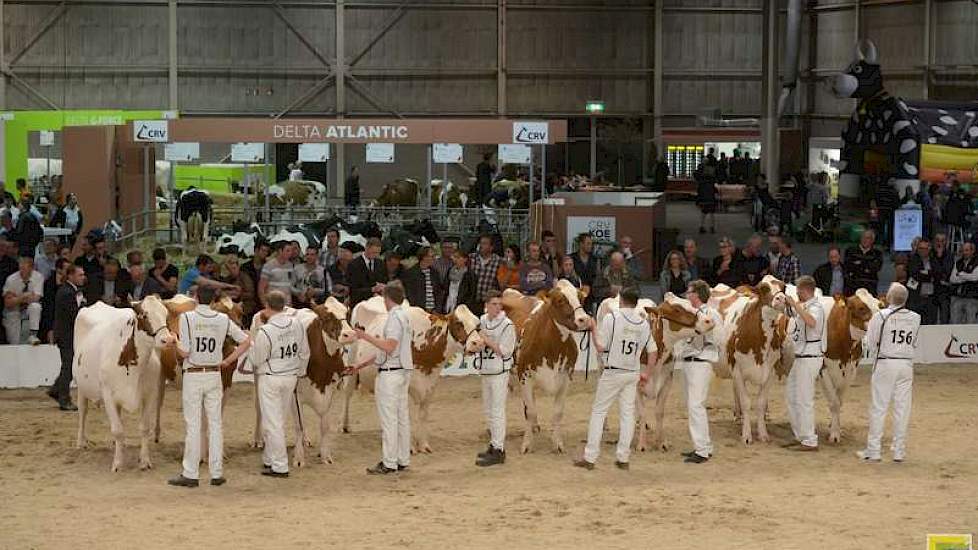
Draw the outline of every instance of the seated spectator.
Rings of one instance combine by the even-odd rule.
[[[978,323],[978,257],[975,253],[975,244],[967,240],[961,247],[961,257],[956,261],[949,279],[951,286],[951,324],[973,324]]]
[[[57,258],[55,265],[55,269],[51,276],[46,279],[44,283],[43,292],[41,303],[42,310],[39,331],[39,336],[44,343],[54,344],[53,331],[55,302],[55,298],[58,288],[65,283],[67,270],[68,266],[74,265],[68,259],[62,258]]]
[[[793,248],[791,240],[783,237],[780,241],[780,248],[781,252],[778,261],[775,277],[783,282],[792,284],[802,275],[800,259],[793,253]]]
[[[308,307],[314,303],[322,303],[329,294],[332,283],[328,275],[319,263],[319,250],[313,246],[308,246],[304,255],[304,263],[296,264],[294,271],[292,290],[293,304],[297,307]]]
[[[163,248],[155,248],[152,253],[153,265],[148,275],[155,280],[160,286],[160,297],[164,299],[172,298],[176,294],[179,284],[179,273],[176,267],[169,263],[168,264],[166,252]]]
[[[179,293],[188,294],[191,289],[201,285],[211,287],[220,290],[234,290],[235,286],[219,281],[214,277],[213,272],[216,266],[212,258],[207,255],[200,255],[197,258],[193,267],[189,268],[180,281],[178,287]]]
[[[594,298],[597,303],[606,298],[617,296],[622,289],[637,287],[638,282],[632,275],[625,264],[624,257],[620,252],[612,252],[609,258],[609,265],[604,268],[599,276],[594,288]]]
[[[6,278],[3,289],[4,307],[3,322],[7,343],[14,345],[22,343],[23,327],[23,318],[27,318],[29,325],[29,336],[25,342],[34,346],[40,343],[38,336],[42,310],[40,302],[43,293],[44,281],[42,275],[33,269],[33,256],[24,256],[20,258],[17,271]]]
[[[435,260],[433,250],[428,247],[424,247],[419,250],[417,258],[417,264],[405,272],[402,281],[406,294],[406,298],[411,305],[423,308],[427,313],[444,313],[443,306],[446,296],[446,289],[444,283],[433,266]]]
[[[624,235],[619,240],[616,250],[622,254],[625,260],[626,266],[634,279],[639,280],[643,275],[640,261],[636,252],[633,248],[633,241],[630,236]]]
[[[156,279],[149,277],[146,268],[140,263],[130,266],[129,271],[129,279],[127,283],[131,290],[131,299],[137,301],[141,300],[146,297],[152,295],[160,296],[162,291],[162,287]]]
[[[232,290],[227,291],[233,300],[237,301],[242,305],[243,322],[243,326],[250,326],[252,317],[257,310],[256,286],[250,275],[245,272],[241,268],[238,257],[234,255],[227,255],[224,261],[224,268],[226,273],[221,279],[221,281],[233,286]]]
[[[348,303],[351,288],[348,278],[348,269],[354,257],[354,252],[355,246],[351,244],[345,243],[339,246],[337,254],[337,260],[329,269],[329,274],[333,284],[332,295],[338,300],[344,303]]]
[[[404,270],[401,262],[403,258],[399,252],[393,251],[388,251],[385,255],[385,263],[388,282],[395,280],[400,280],[403,274]]]
[[[739,264],[738,267],[741,277],[741,284],[746,284],[751,286],[755,286],[760,283],[764,276],[771,273],[771,263],[770,256],[762,250],[762,239],[760,235],[755,234],[749,238],[746,244],[735,256],[735,261]]]
[[[56,239],[48,238],[43,241],[42,249],[35,254],[35,270],[41,273],[46,280],[51,276],[55,269],[55,262],[59,259],[58,252],[58,244]]]
[[[501,291],[509,288],[520,289],[520,270],[522,266],[520,249],[518,245],[512,244],[505,249],[503,261],[497,271],[497,280]],[[545,264],[549,265],[548,261],[544,261]]]
[[[128,307],[130,294],[132,290],[127,281],[123,280],[120,274],[121,268],[117,259],[109,257],[106,261],[102,272],[96,274],[89,278],[84,291],[87,302],[93,304],[98,301],[102,301],[108,305],[116,307]]]
[[[555,281],[562,279],[566,280],[572,284],[576,288],[581,288],[581,280],[575,270],[573,258],[568,255],[564,255],[560,261],[560,268],[558,272],[555,276]]]
[[[660,288],[663,296],[670,292],[677,296],[683,296],[688,288],[689,284],[693,279],[686,265],[684,256],[677,251],[673,251],[668,254],[660,273],[659,282]]]
[[[554,279],[550,266],[544,263],[541,258],[541,249],[539,244],[535,242],[530,242],[527,246],[527,256],[523,262],[519,270],[519,288],[521,292],[527,295],[532,295],[542,290],[547,290],[553,287]]]
[[[66,198],[66,204],[55,212],[51,219],[50,226],[55,227],[62,228],[71,230],[71,235],[66,240],[70,247],[73,247],[83,226],[83,215],[77,201],[77,196],[73,193],[69,193]]]
[[[467,266],[468,260],[464,252],[456,248],[453,258],[453,265],[448,273],[446,299],[444,311],[451,313],[458,305],[465,305],[471,310],[476,307],[476,296],[478,283],[474,273]]]
[[[915,254],[910,258],[908,268],[908,277],[906,286],[910,292],[908,306],[921,316],[921,324],[927,325],[935,323],[937,310],[935,295],[936,287],[935,283],[940,277],[939,269],[932,260],[929,240],[921,239],[918,243]]]
[[[741,256],[741,252],[735,249],[731,240],[726,237],[722,237],[719,241],[718,245],[719,255],[714,258],[712,268],[713,278],[712,285],[723,284],[731,288],[735,288],[744,283],[744,277],[741,271],[742,263],[737,260],[737,256]]]
[[[817,267],[813,275],[817,286],[821,291],[824,296],[830,296],[843,295],[845,287],[844,282],[844,270],[842,264],[842,257],[840,249],[836,246],[830,246],[827,253],[827,262]]]
[[[846,295],[850,296],[859,288],[865,288],[875,295],[878,291],[878,281],[879,273],[882,269],[883,255],[879,249],[874,247],[876,235],[871,229],[863,232],[859,244],[848,249],[844,257],[844,267],[846,275]]]
[[[687,238],[684,242],[683,250],[685,263],[690,274],[691,280],[701,279],[704,280],[711,280],[712,276],[711,263],[709,259],[698,256],[698,244],[693,238]]]
[[[556,273],[559,269],[560,254],[557,248],[557,240],[555,234],[549,230],[544,230],[541,234],[541,239],[542,243],[541,250],[541,260],[550,267],[552,272]],[[504,290],[506,286],[501,286],[499,290]],[[517,246],[516,251],[520,250]]]

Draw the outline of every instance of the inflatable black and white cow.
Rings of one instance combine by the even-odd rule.
[[[921,180],[938,181],[943,178],[944,171],[940,161],[928,164],[923,162],[922,150],[927,146],[947,146],[958,150],[978,148],[978,103],[955,103],[920,101],[907,101],[892,96],[885,90],[876,46],[870,40],[862,40],[856,48],[857,57],[844,72],[836,76],[833,86],[835,94],[841,98],[855,98],[859,101],[843,133],[843,144],[840,156],[840,193],[851,195],[858,191],[860,176],[869,174],[888,175],[894,180],[895,187],[902,196],[907,186],[917,192]]]
[[[253,257],[256,244],[264,240],[264,236],[259,225],[255,223],[249,225],[242,222],[236,222],[232,227],[232,232],[229,234],[223,234],[217,238],[217,251],[219,255],[232,254],[244,257]]]
[[[203,242],[207,236],[210,222],[212,218],[213,203],[209,194],[205,191],[192,186],[180,193],[176,206],[175,217],[181,233],[181,242],[198,244]]]

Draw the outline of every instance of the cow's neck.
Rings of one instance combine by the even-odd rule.
[[[448,328],[449,322],[447,318],[441,318],[433,321],[428,329],[423,332],[422,338],[415,338],[412,342],[412,356],[416,368],[424,372],[429,372],[433,369],[444,367],[450,359],[462,350],[462,346],[451,336]]]

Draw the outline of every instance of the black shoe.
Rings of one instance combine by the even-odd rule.
[[[627,471],[631,468],[630,467],[628,462],[615,461],[615,465],[618,469]]]
[[[210,481],[210,485],[213,486],[219,486],[223,485],[227,482],[226,478],[222,477],[218,477],[220,478],[212,478]]]
[[[272,468],[270,464],[263,464],[262,467],[262,471],[271,471],[271,467]]]
[[[53,385],[46,391],[46,395],[60,404],[61,400],[60,393]]]
[[[169,479],[167,483],[172,486],[176,486],[192,488],[198,487],[199,481],[195,479],[186,478],[181,474],[176,477]]]
[[[366,472],[371,475],[384,475],[397,472],[398,470],[395,468],[389,468],[382,462],[378,462],[375,466],[366,468]]]
[[[490,443],[486,450],[477,454],[477,459],[481,459],[492,454],[494,448],[493,448],[491,444]]]
[[[485,455],[479,458],[476,462],[476,466],[485,467],[505,463],[506,456],[505,451],[492,448],[490,448],[490,451]]]
[[[397,471],[401,472],[402,471],[406,471],[410,468],[409,467],[408,465],[401,465],[399,464],[397,468]]]
[[[684,463],[688,463],[699,464],[707,462],[709,459],[698,454],[694,454],[689,456],[684,459]]]
[[[688,458],[692,456],[700,456],[695,453],[695,451],[687,451],[680,454],[685,458]],[[712,453],[710,453],[708,458],[712,458]]]
[[[59,409],[62,411],[76,411],[78,410],[77,406],[73,404],[70,400],[59,401]]]
[[[290,473],[286,472],[276,472],[270,469],[262,471],[261,475],[270,477],[279,478],[288,478]]]
[[[582,468],[588,470],[593,470],[595,467],[594,463],[588,461],[583,459],[575,460],[573,463],[574,466]]]

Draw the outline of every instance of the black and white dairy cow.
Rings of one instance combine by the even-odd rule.
[[[232,232],[228,234],[222,234],[217,240],[217,250],[218,254],[234,254],[243,257],[253,257],[256,244],[264,239],[264,236],[259,225],[255,223],[249,225],[237,222],[232,227]]]
[[[191,243],[197,244],[202,243],[207,236],[210,222],[212,218],[213,202],[208,192],[191,186],[180,194],[176,204],[175,217],[181,233],[181,242],[186,244]]]
[[[430,220],[426,219],[412,222],[401,227],[392,228],[385,239],[384,248],[395,251],[405,257],[416,256],[421,247],[428,247],[441,241],[438,234]]]

